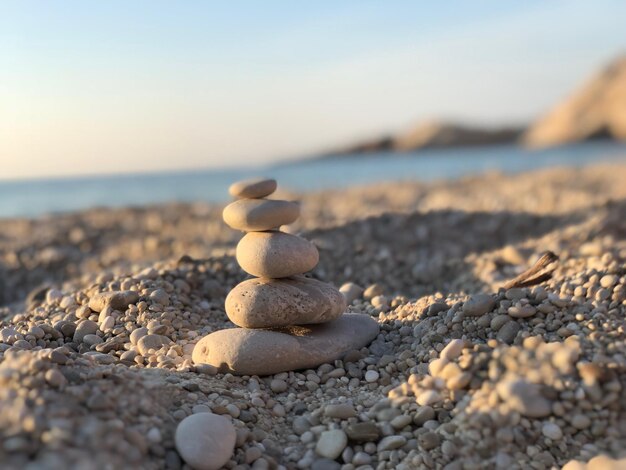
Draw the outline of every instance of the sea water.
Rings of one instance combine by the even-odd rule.
[[[0,181],[0,217],[34,217],[45,213],[62,212],[98,207],[136,206],[176,201],[187,202],[200,201],[223,202],[228,199],[227,187],[236,180],[254,176],[270,176],[278,179],[281,186],[298,191],[309,191],[387,181],[408,180],[429,181],[451,179],[495,170],[507,174],[553,166],[578,167],[599,162],[626,163],[626,145],[610,142],[591,142],[583,144],[544,150],[529,150],[514,146],[506,146],[436,150],[423,150],[418,153],[379,153],[339,156],[259,167],[223,170],[218,169],[163,173],[9,181]]]

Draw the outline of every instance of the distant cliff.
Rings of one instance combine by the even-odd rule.
[[[379,152],[408,152],[431,148],[440,148],[510,144],[520,143],[530,147],[549,147],[603,138],[626,141],[626,54],[616,59],[575,93],[544,116],[527,128],[519,127],[491,128],[472,126],[455,123],[434,121],[421,123],[403,133],[386,135],[325,153],[325,158],[339,155],[360,154]]]
[[[457,124],[440,122],[423,123],[404,133],[397,135],[393,140],[393,149],[399,151],[409,151],[428,148],[436,148],[470,146],[479,146],[511,143],[516,141],[524,130],[520,128],[487,128],[471,127]]]
[[[377,152],[407,152],[422,149],[473,146],[481,146],[511,143],[516,142],[525,129],[521,128],[497,128],[497,129],[473,127],[458,124],[432,121],[419,124],[405,132],[358,143],[326,154],[327,156],[336,155],[359,154]]]
[[[602,138],[611,138],[617,140],[626,140],[626,54],[616,60],[589,81],[580,89],[529,128],[523,137],[523,143],[532,147],[548,147]]]

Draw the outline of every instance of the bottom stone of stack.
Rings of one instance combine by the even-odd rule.
[[[217,367],[220,372],[228,372],[238,375],[269,375],[282,372],[316,367],[324,363],[331,362],[342,357],[346,352],[366,346],[378,335],[379,326],[376,320],[366,314],[344,314],[338,319],[328,323],[316,325],[288,327],[280,330],[260,330],[239,328],[225,329],[210,334],[200,340],[194,348],[192,357],[195,364],[209,364]]]

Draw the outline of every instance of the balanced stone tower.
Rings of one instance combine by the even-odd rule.
[[[254,277],[240,283],[227,295],[225,307],[229,319],[240,328],[225,329],[209,334],[198,342],[193,351],[193,361],[197,364],[212,364],[221,371],[241,375],[268,375],[286,371],[313,368],[341,357],[347,352],[368,345],[378,335],[378,323],[367,314],[344,313],[347,305],[344,296],[333,286],[302,275],[316,267],[319,260],[319,253],[315,245],[301,237],[280,231],[281,226],[293,223],[300,216],[300,206],[296,202],[267,199],[276,189],[277,183],[272,179],[255,179],[234,183],[229,190],[230,194],[239,199],[224,208],[223,219],[232,228],[247,232],[236,247],[236,259],[241,268]]]

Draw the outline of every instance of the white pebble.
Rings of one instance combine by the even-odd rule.
[[[162,437],[161,433],[159,429],[155,427],[152,427],[148,432],[146,436],[149,441],[156,444],[160,443],[162,439]]]
[[[550,422],[545,422],[542,427],[542,432],[544,436],[554,441],[560,440],[563,436],[561,428],[557,424]]]
[[[440,354],[440,358],[447,359],[449,361],[453,360],[460,356],[464,346],[464,341],[460,339],[453,339],[444,347]]]
[[[416,401],[420,406],[425,406],[434,404],[438,402],[442,399],[441,395],[437,392],[433,390],[428,390],[424,392],[417,396]]]
[[[343,430],[330,430],[322,432],[315,448],[316,453],[321,456],[334,460],[340,456],[347,444],[347,436]]]
[[[371,383],[376,382],[379,378],[379,374],[377,371],[373,370],[368,370],[365,374],[365,378],[366,382]]]
[[[189,416],[179,423],[175,435],[175,442],[176,448],[185,462],[195,469],[200,470],[217,470],[227,463],[233,454],[236,440],[236,431],[231,422],[225,417],[211,413],[197,413]]]

